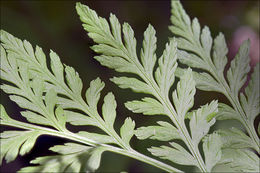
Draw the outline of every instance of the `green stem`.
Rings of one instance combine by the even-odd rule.
[[[127,150],[109,145],[105,144],[98,144],[94,141],[85,137],[81,136],[78,135],[68,131],[67,132],[59,131],[35,125],[22,122],[11,119],[12,120],[7,121],[1,120],[1,125],[16,127],[23,129],[30,130],[35,130],[43,132],[44,134],[59,137],[64,138],[92,146],[101,146],[105,148],[106,150],[119,154],[124,155],[143,162],[151,165],[161,169],[168,172],[182,172],[182,171],[164,163],[154,159],[146,156],[132,149],[131,150]]]

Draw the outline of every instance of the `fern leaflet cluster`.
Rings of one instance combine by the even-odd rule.
[[[202,30],[197,18],[193,18],[192,22],[179,1],[172,1],[172,13],[171,20],[172,24],[169,28],[176,37],[178,44],[178,56],[180,62],[189,66],[190,67],[203,70],[205,72],[197,72],[193,71],[193,75],[196,82],[196,87],[201,90],[208,91],[215,91],[224,94],[230,102],[231,106],[223,103],[219,103],[219,111],[217,117],[218,120],[235,119],[241,122],[245,128],[249,136],[240,130],[233,128],[223,133],[222,129],[219,133],[223,139],[224,147],[228,154],[223,155],[223,159],[238,171],[258,171],[259,159],[255,152],[247,150],[247,148],[253,149],[259,154],[260,141],[258,136],[254,127],[254,122],[260,111],[259,75],[259,61],[255,66],[248,85],[243,93],[241,90],[247,79],[248,73],[250,70],[249,62],[250,60],[249,56],[250,42],[249,40],[244,41],[240,47],[238,53],[232,61],[225,76],[224,70],[228,62],[227,57],[228,50],[225,39],[223,34],[221,33],[213,40],[209,29],[206,25]],[[183,73],[184,69],[178,69],[178,74]],[[260,125],[258,122],[258,133],[260,136]],[[243,161],[238,161],[238,158],[244,158]],[[241,164],[241,162],[249,163],[247,164]],[[250,162],[253,166],[248,166]],[[230,154],[232,153],[236,153],[236,155]]]
[[[112,14],[110,15],[109,22],[105,19],[98,16],[95,11],[84,5],[78,3],[76,7],[84,28],[97,45],[92,46],[93,50],[102,55],[93,57],[103,65],[121,72],[133,73],[137,77],[114,77],[111,80],[122,88],[129,88],[136,92],[140,92],[149,95],[141,100],[130,101],[125,104],[128,109],[134,112],[146,115],[166,115],[171,119],[172,124],[165,122],[158,122],[159,126],[155,126],[141,127],[136,130],[136,134],[139,139],[144,139],[149,138],[168,142],[171,146],[152,147],[148,150],[154,155],[163,159],[167,159],[175,163],[183,165],[192,165],[197,167],[204,172],[210,172],[221,158],[221,147],[220,136],[215,133],[206,136],[210,128],[215,122],[214,116],[217,112],[217,101],[213,101],[209,104],[203,106],[199,109],[192,112],[188,112],[193,107],[195,91],[195,82],[193,79],[191,68],[186,70],[177,85],[177,89],[172,93],[169,92],[175,80],[175,71],[177,67],[177,45],[175,39],[170,40],[166,45],[163,55],[158,59],[158,67],[155,67],[157,57],[155,53],[156,49],[156,41],[155,30],[150,24],[144,33],[143,47],[139,58],[136,52],[136,40],[132,29],[126,22],[121,26],[117,18]],[[206,159],[204,160],[199,150],[199,144],[203,142],[203,150],[205,155],[207,155]],[[174,141],[177,139],[181,140],[186,144],[188,150]],[[188,118],[190,119],[188,127],[186,125],[184,120]],[[164,133],[167,126],[171,133]],[[214,150],[211,149],[211,145],[216,145]],[[187,131],[189,127],[191,134]],[[186,116],[191,113],[193,116]],[[172,96],[173,103],[170,101]]]
[[[98,78],[90,82],[90,86],[85,93],[85,97],[82,97],[82,82],[77,72],[71,67],[62,64],[57,54],[52,51],[50,53],[50,63],[51,71],[47,68],[46,58],[41,48],[38,47],[34,50],[28,41],[21,41],[5,31],[1,30],[1,78],[7,82],[1,85],[1,89],[10,95],[10,99],[26,110],[20,113],[25,117],[29,123],[20,122],[9,117],[1,105],[1,125],[13,126],[26,130],[24,131],[4,131],[1,135],[1,164],[4,157],[7,162],[14,160],[18,154],[23,155],[31,150],[37,138],[41,135],[45,134],[70,139],[77,143],[67,143],[63,145],[55,146],[49,149],[60,154],[56,156],[46,156],[37,158],[30,163],[40,165],[27,167],[20,170],[22,172],[42,172],[46,171],[61,172],[70,171],[77,172],[89,170],[92,171],[97,169],[100,163],[101,155],[104,151],[110,151],[129,156],[143,161],[159,167],[168,171],[179,171],[179,170],[156,160],[147,157],[133,150],[130,146],[130,141],[134,134],[135,122],[128,117],[120,129],[120,135],[118,135],[113,127],[116,116],[116,102],[113,93],[108,93],[104,98],[104,102],[102,108],[102,116],[98,113],[97,106],[100,97],[100,93],[104,87],[104,83]],[[66,122],[76,126],[96,126],[105,132],[103,134],[81,131],[77,133],[70,132],[66,127]],[[106,144],[114,144],[118,146],[108,145]],[[49,126],[47,128],[40,125]]]
[[[110,80],[123,89],[130,89],[134,92],[146,94],[144,98],[125,102],[125,107],[133,112],[149,116],[160,115],[168,117],[169,121],[157,121],[155,125],[136,127],[135,122],[128,116],[118,131],[114,127],[117,114],[117,103],[112,92],[107,93],[101,100],[101,93],[105,85],[100,78],[91,81],[88,89],[83,90],[83,83],[77,72],[73,68],[62,63],[58,55],[51,49],[48,59],[39,46],[33,47],[28,41],[19,39],[1,29],[1,57],[0,76],[3,81],[1,85],[1,90],[8,94],[11,100],[24,110],[20,113],[28,122],[18,121],[9,116],[5,110],[4,106],[0,105],[0,118],[1,126],[13,126],[22,130],[7,130],[0,133],[1,150],[0,165],[4,160],[8,163],[16,159],[18,155],[22,156],[31,151],[37,139],[43,135],[50,135],[67,139],[71,142],[49,148],[57,155],[39,157],[31,161],[33,165],[20,169],[19,172],[79,172],[94,171],[99,168],[102,154],[106,151],[113,152],[133,158],[149,164],[168,172],[183,172],[179,169],[180,165],[192,166],[202,172],[213,172],[216,165],[226,165],[234,171],[255,172],[259,171],[259,138],[254,127],[255,120],[259,113],[259,63],[255,66],[248,85],[243,93],[241,89],[245,84],[250,69],[249,62],[249,52],[250,42],[246,41],[242,44],[225,75],[228,49],[222,32],[213,40],[207,26],[202,29],[197,18],[191,20],[179,1],[172,1],[172,12],[170,29],[175,37],[169,39],[161,56],[156,55],[157,44],[156,31],[150,23],[145,31],[140,55],[137,55],[137,41],[134,35],[134,31],[128,23],[121,24],[114,14],[110,14],[109,20],[98,16],[96,12],[87,6],[80,3],[76,3],[76,10],[88,35],[96,44],[90,48],[98,54],[95,58],[100,64],[123,74],[119,77],[114,77]],[[197,109],[193,110],[196,88],[207,91],[215,91],[224,94],[231,104],[218,103],[217,99]],[[152,146],[147,149],[153,157],[146,156],[133,149],[130,142],[135,135],[139,140],[154,140],[163,143],[159,146]],[[228,119],[237,119],[245,126],[246,133],[237,128],[221,129],[209,134],[211,128],[217,120],[225,120]],[[68,124],[75,126],[94,126],[103,132],[80,131],[75,133],[68,129]],[[186,69],[178,67],[178,61],[190,67]],[[167,160],[172,164],[167,164],[159,160]],[[191,68],[203,70],[198,73]],[[260,136],[260,124],[257,130]],[[98,109],[98,104],[102,104],[101,109]],[[177,87],[173,88],[175,82]],[[126,75],[130,73],[132,77]]]

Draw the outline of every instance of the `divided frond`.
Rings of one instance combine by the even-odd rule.
[[[172,24],[169,28],[176,38],[177,36],[179,61],[193,68],[204,70],[204,72],[193,72],[196,83],[196,88],[207,91],[215,91],[224,94],[230,102],[232,106],[230,106],[220,103],[219,112],[217,117],[220,119],[237,119],[244,125],[252,143],[251,147],[259,153],[260,141],[255,129],[254,124],[255,119],[259,114],[260,106],[259,102],[260,98],[259,91],[259,62],[255,67],[248,85],[243,93],[240,89],[245,85],[250,69],[249,63],[250,59],[249,57],[250,41],[248,40],[244,41],[240,47],[238,53],[232,61],[225,77],[224,70],[228,61],[227,56],[228,50],[224,35],[221,33],[213,40],[209,29],[206,25],[202,30],[197,18],[191,19],[186,13],[179,1],[172,0],[172,13],[171,20]],[[182,69],[178,69],[178,74],[184,73]]]
[[[115,132],[114,125],[116,117],[116,108],[117,104],[114,95],[110,92],[104,98],[104,102],[102,106],[102,113],[101,116],[97,108],[100,98],[101,92],[105,85],[102,81],[98,78],[90,82],[90,85],[85,94],[85,99],[82,95],[83,83],[77,72],[71,67],[62,64],[58,55],[54,52],[50,50],[50,69],[48,68],[45,55],[40,47],[36,46],[35,51],[28,41],[23,41],[13,36],[5,31],[1,30],[1,74],[0,78],[4,81],[0,88],[9,95],[10,99],[26,110],[20,113],[26,118],[29,123],[17,121],[9,117],[1,105],[1,125],[12,126],[27,130],[25,131],[6,131],[1,134],[1,151],[1,162],[4,157],[8,162],[14,160],[18,154],[23,155],[31,150],[38,136],[43,134],[56,136],[66,138],[82,144],[74,144],[70,143],[63,146],[56,146],[50,149],[61,154],[56,156],[47,156],[38,158],[31,162],[39,165],[22,169],[21,171],[32,172],[59,171],[93,171],[98,169],[101,155],[103,151],[110,151],[125,155],[127,153],[128,156],[151,164],[168,171],[175,172],[180,170],[148,157],[143,159],[144,156],[132,149],[130,145],[130,141],[134,134],[135,122],[130,118],[126,119],[120,130],[120,135]],[[66,123],[78,126],[85,125],[96,126],[105,133],[97,133],[82,131],[75,133],[70,132],[66,127]],[[107,144],[114,144],[118,147],[113,146]],[[40,125],[49,126],[44,127]]]
[[[152,147],[149,151],[154,155],[171,161],[180,164],[184,164],[197,166],[202,172],[210,171],[219,159],[220,153],[217,158],[209,163],[204,161],[198,147],[199,144],[208,132],[211,125],[215,123],[214,115],[217,113],[217,102],[215,101],[210,104],[205,106],[192,115],[190,122],[191,134],[188,131],[184,121],[185,118],[194,104],[195,84],[191,69],[185,70],[184,74],[177,85],[177,89],[172,93],[169,93],[175,80],[175,73],[177,66],[177,43],[175,39],[171,39],[166,45],[165,49],[162,55],[158,60],[158,67],[156,67],[156,38],[154,28],[149,24],[144,34],[143,46],[141,50],[141,54],[138,58],[136,51],[136,41],[133,30],[126,22],[121,26],[117,18],[111,13],[109,21],[97,15],[95,11],[90,9],[88,6],[77,3],[76,9],[83,24],[84,29],[88,32],[88,36],[93,39],[96,44],[91,48],[99,55],[94,58],[102,64],[119,72],[133,73],[137,77],[113,77],[111,80],[121,88],[129,88],[136,92],[144,93],[150,95],[140,100],[128,101],[125,105],[128,109],[136,113],[142,113],[145,115],[163,115],[167,116],[171,119],[173,124],[162,122],[158,122],[159,126],[151,126],[138,128],[135,132],[136,136],[140,139],[147,139],[147,138],[164,141],[168,141],[177,139],[181,139],[188,147],[189,152],[181,146],[171,141],[171,147],[162,146],[158,148]],[[219,138],[212,137],[208,143],[210,148],[214,140],[219,140]],[[205,48],[209,45],[210,40],[206,39],[207,35],[205,35]],[[172,95],[173,103],[171,103],[169,95]],[[198,131],[198,136],[194,136],[196,131]],[[182,154],[185,150],[187,154]],[[215,156],[211,153],[211,157]]]
[[[97,169],[99,167],[102,153],[106,150],[105,149],[101,147],[91,147],[75,143],[66,143],[63,145],[58,145],[54,146],[49,149],[50,150],[54,152],[56,152],[60,155],[38,157],[34,160],[33,160],[29,163],[36,164],[40,164],[37,166],[31,166],[25,167],[18,171],[19,172],[80,172],[93,171]]]
[[[43,134],[41,131],[32,129],[31,130],[21,131],[14,131],[16,130],[10,131],[3,131],[0,135],[1,146],[0,155],[0,165],[1,165],[4,158],[5,158],[6,162],[8,163],[14,160],[15,160],[18,155],[18,154],[22,156],[31,151],[38,137]],[[2,124],[7,121],[8,122],[15,121],[10,118],[6,112],[4,106],[0,105],[1,114],[0,115],[1,124]]]

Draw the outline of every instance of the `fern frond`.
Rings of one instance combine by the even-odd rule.
[[[215,121],[214,115],[217,113],[217,101],[213,102],[209,105],[206,105],[193,114],[190,121],[190,126],[193,134],[189,134],[188,129],[184,121],[186,116],[193,105],[195,92],[195,82],[193,78],[191,69],[186,70],[180,81],[177,85],[177,89],[172,93],[169,92],[175,80],[175,73],[177,66],[177,44],[175,39],[170,40],[158,61],[158,67],[155,66],[156,62],[156,40],[154,28],[149,24],[144,34],[143,47],[141,50],[140,58],[137,56],[136,45],[133,29],[125,22],[122,26],[122,30],[117,18],[112,14],[110,15],[109,22],[105,19],[97,15],[95,11],[90,9],[88,6],[77,3],[76,8],[85,29],[88,33],[89,37],[93,39],[96,44],[91,48],[100,55],[93,57],[103,65],[113,69],[119,72],[128,72],[136,75],[136,77],[115,77],[110,79],[121,88],[129,88],[136,92],[146,93],[150,96],[139,100],[129,101],[124,105],[129,109],[137,113],[142,113],[146,115],[156,115],[161,114],[167,116],[171,119],[173,124],[166,124],[166,122],[159,122],[159,126],[140,127],[135,133],[139,139],[144,139],[148,138],[165,141],[180,139],[186,144],[188,150],[179,145],[172,142],[170,147],[163,146],[158,148],[152,147],[150,150],[152,154],[163,159],[167,159],[179,164],[184,164],[197,166],[202,172],[209,172],[220,158],[219,146],[216,151],[218,154],[210,154],[209,157],[214,157],[209,162],[204,160],[198,148],[198,144],[203,141],[201,139],[208,133],[209,127],[213,125]],[[209,152],[209,148],[213,145],[215,140],[219,141],[219,137],[211,137],[206,139],[207,147],[205,147],[205,152]],[[162,135],[165,131],[166,126],[173,134],[166,134]],[[173,102],[172,104],[168,95],[172,95]],[[198,139],[195,133],[199,128]]]
[[[222,153],[221,159],[218,164],[222,164],[225,165],[229,167],[235,172],[239,171],[240,172],[259,172],[259,156],[253,150],[249,150],[246,148],[254,148],[254,143],[252,143],[250,137],[248,136],[242,131],[236,128],[230,128],[232,129],[224,130],[219,130],[216,132],[220,135],[222,143]]]
[[[231,103],[232,107],[224,104],[220,103],[219,111],[218,115],[219,119],[237,119],[243,124],[250,138],[248,139],[253,144],[249,147],[254,149],[259,153],[260,141],[255,129],[254,124],[256,118],[260,112],[259,80],[259,62],[255,67],[249,83],[245,90],[245,93],[241,92],[241,88],[245,83],[250,69],[249,62],[250,60],[249,55],[250,41],[248,40],[243,42],[239,49],[238,53],[232,61],[225,77],[224,70],[227,64],[227,56],[228,50],[225,39],[223,34],[221,33],[213,40],[208,27],[206,26],[201,30],[200,24],[195,17],[192,21],[186,13],[179,1],[172,1],[172,13],[171,20],[172,24],[169,28],[177,39],[179,51],[178,53],[180,62],[191,67],[204,70],[206,72],[193,72],[196,83],[196,88],[207,91],[215,91],[224,94]],[[178,69],[178,74],[183,73],[181,69]]]
[[[58,145],[54,146],[49,149],[50,150],[54,152],[56,152],[60,155],[39,157],[34,160],[33,160],[29,163],[35,164],[39,164],[39,166],[33,166],[25,167],[18,171],[19,172],[83,172],[86,170],[93,171],[97,169],[99,167],[102,153],[106,150],[105,149],[101,147],[91,147],[84,145],[73,143],[66,143],[63,145]]]
[[[150,164],[167,171],[172,172],[180,172],[175,168],[154,159],[145,156],[132,149],[130,145],[130,141],[134,134],[135,122],[130,118],[126,119],[120,130],[120,135],[115,132],[114,125],[116,117],[116,102],[113,93],[108,93],[104,98],[104,102],[102,106],[102,114],[98,113],[97,106],[100,99],[100,94],[105,84],[98,78],[90,82],[90,87],[86,90],[85,97],[82,97],[82,91],[83,85],[78,73],[72,68],[61,63],[60,59],[56,53],[52,51],[50,53],[50,70],[47,66],[46,57],[41,48],[40,49],[37,45],[35,51],[29,41],[22,41],[1,29],[1,78],[5,81],[1,88],[4,92],[10,95],[10,99],[26,110],[21,113],[30,123],[26,123],[15,120],[9,117],[1,106],[1,125],[17,127],[28,131],[6,131],[1,134],[1,142],[6,143],[1,146],[1,162],[4,157],[8,161],[14,160],[17,156],[18,152],[23,155],[30,150],[34,144],[37,137],[43,134],[65,138],[81,144],[72,144],[51,148],[52,151],[60,153],[60,155],[54,156],[49,156],[38,158],[32,163],[41,165],[22,169],[21,171],[44,172],[47,170],[56,171],[91,171],[96,170],[99,166],[100,159],[102,151],[110,151],[137,159]],[[87,125],[96,126],[104,132],[103,134],[84,131],[73,133],[66,128],[66,123],[70,123],[73,125]],[[76,151],[72,153],[67,153],[68,150]],[[12,141],[16,141],[13,145],[9,145]],[[86,166],[84,161],[88,158]],[[84,157],[83,161],[79,158]],[[44,127],[40,125],[49,126]],[[22,133],[23,135],[17,136]]]

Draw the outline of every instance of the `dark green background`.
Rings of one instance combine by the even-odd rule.
[[[122,90],[108,80],[113,76],[119,74],[101,66],[93,58],[94,54],[90,47],[93,43],[82,28],[81,23],[75,9],[75,5],[76,1],[51,1],[1,1],[1,28],[21,39],[27,39],[33,46],[38,45],[48,54],[50,49],[56,52],[60,57],[63,63],[73,67],[78,71],[83,81],[85,89],[91,80],[100,77],[106,84],[102,97],[106,92],[111,91],[115,94],[118,104],[118,112],[116,128],[119,127],[127,116],[131,116],[136,122],[137,127],[150,124],[159,119],[167,119],[164,117],[158,117],[144,116],[132,113],[123,106],[123,102],[144,96],[140,94],[134,94],[129,90]],[[173,36],[168,29],[170,22],[170,1],[99,1],[80,1],[98,12],[100,16],[108,18],[110,12],[114,13],[119,19],[121,23],[127,22],[133,27],[138,43],[138,49],[142,46],[143,33],[149,23],[153,25],[157,32],[157,55],[160,56],[168,39]],[[208,25],[214,37],[220,31],[224,33],[229,44],[232,37],[232,33],[240,26],[245,25],[250,27],[257,32],[259,31],[259,1],[184,1],[183,5],[187,12],[192,18],[196,16],[202,25]],[[135,171],[144,172],[158,172],[158,169],[138,161],[114,154],[106,152],[102,158],[101,167],[98,171],[103,172]],[[1,172],[13,172],[24,166],[28,165],[29,161],[38,156],[43,156],[49,154],[54,154],[47,150],[51,145],[64,143],[62,139],[44,136],[39,138],[34,149],[31,153],[23,157],[18,157],[15,161],[8,164],[3,164],[0,169]],[[198,107],[214,99],[218,99],[223,102],[227,102],[221,94],[197,91],[195,102],[195,107]],[[8,113],[15,118],[23,120],[19,114],[20,110],[15,103],[11,102],[5,94],[1,92],[1,102],[6,108]],[[161,144],[149,140],[145,142],[134,139],[132,141],[133,148],[141,152],[150,155],[145,149],[152,145],[157,145]],[[234,121],[229,121],[224,124],[217,123],[222,127],[229,127],[233,125],[240,126]],[[191,171],[191,167],[186,167],[186,171]]]

